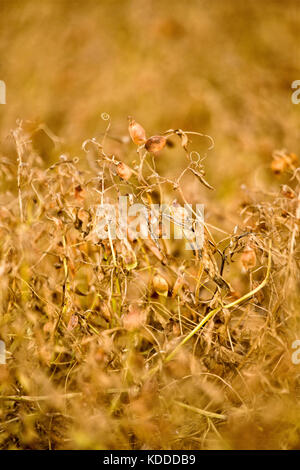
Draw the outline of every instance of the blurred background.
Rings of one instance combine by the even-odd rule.
[[[190,448],[274,449],[300,448],[299,374],[291,360],[291,346],[299,330],[298,261],[297,188],[280,193],[280,183],[291,184],[292,164],[280,176],[271,171],[272,152],[282,149],[299,156],[300,105],[292,104],[292,82],[300,79],[300,0],[42,0],[0,0],[0,77],[7,85],[6,104],[0,107],[0,338],[6,341],[8,364],[0,372],[0,448],[50,448],[121,449]],[[130,252],[117,247],[118,264],[111,269],[110,251],[89,237],[90,221],[100,197],[97,187],[100,183],[96,152],[83,152],[81,143],[90,138],[102,139],[108,122],[102,117],[109,114],[111,127],[104,150],[132,166],[138,158],[135,145],[128,139],[128,114],[145,128],[148,137],[175,128],[211,135],[216,145],[207,153],[209,139],[193,135],[191,147],[204,156],[205,178],[216,190],[210,192],[193,174],[184,176],[182,185],[187,201],[205,204],[205,219],[219,245],[215,254],[207,241],[198,266],[192,251],[173,250],[166,263],[156,252],[136,243]],[[162,362],[163,352],[174,351],[175,343],[215,306],[238,299],[255,287],[257,294],[230,311],[224,308],[199,336],[191,349],[192,340],[174,361]],[[159,173],[175,178],[188,163],[180,141],[173,137],[174,147],[165,147],[155,158]],[[152,269],[167,277],[170,289],[187,274],[181,291],[164,298],[153,289]],[[267,239],[273,239],[272,278],[264,290],[259,292],[266,262]],[[219,248],[225,252],[220,270],[233,289],[218,294],[209,278],[219,285]],[[243,271],[237,256],[247,242],[252,253],[253,271]],[[53,171],[43,171],[64,154],[79,158],[78,163],[54,166]],[[206,409],[220,413],[216,425],[203,413]],[[161,199],[179,197],[170,184]],[[17,164],[16,146],[24,150],[23,166]],[[137,190],[139,181],[122,185],[122,191]],[[239,233],[246,236],[233,242],[233,229],[242,223]],[[25,120],[21,132],[12,134],[19,120]],[[83,393],[78,397],[67,398],[68,391]],[[25,139],[32,142],[26,153]],[[239,218],[241,206],[246,213]]]
[[[81,143],[87,138],[100,136],[106,125],[101,118],[102,113],[109,113],[112,122],[111,135],[124,136],[127,132],[127,115],[131,115],[145,127],[149,136],[171,128],[179,128],[207,133],[213,137],[216,145],[205,161],[208,181],[217,189],[208,196],[220,204],[237,201],[241,183],[258,186],[265,179],[274,177],[268,171],[273,150],[284,148],[294,153],[299,153],[299,137],[300,107],[291,103],[291,83],[300,77],[300,50],[299,43],[300,9],[298,0],[239,1],[183,0],[46,0],[39,2],[28,0],[0,0],[0,79],[7,83],[7,105],[0,105],[0,135],[2,152],[11,152],[9,134],[19,118],[46,123],[53,132],[63,140],[60,151],[82,156]],[[164,157],[164,165],[170,169],[179,167],[183,151],[174,149]],[[45,161],[54,157],[46,136],[40,136],[39,150]],[[136,149],[130,145],[125,153],[133,155]],[[208,191],[198,185],[199,192]]]

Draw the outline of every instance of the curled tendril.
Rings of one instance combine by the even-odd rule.
[[[110,121],[111,118],[109,114],[104,112],[101,114],[101,119],[105,121]]]
[[[209,139],[211,143],[207,150],[209,151],[213,149],[215,145],[214,140],[210,135],[201,133],[200,132],[192,131],[184,131],[185,134],[190,135],[197,135],[201,137],[203,137]]]
[[[91,138],[93,139],[86,139],[82,144],[82,148],[86,154],[89,150],[87,149],[87,145],[90,144],[92,144],[98,147],[101,147],[101,145],[97,142],[95,138]]]
[[[199,165],[201,158],[200,154],[196,151],[191,151],[189,154],[189,158],[192,165],[197,166]]]

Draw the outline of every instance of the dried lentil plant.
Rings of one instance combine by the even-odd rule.
[[[129,118],[129,133],[137,149],[136,161],[130,164],[124,150],[122,159],[106,150],[110,139],[110,120],[101,140],[89,139],[84,142],[82,158],[61,155],[58,161],[47,168],[32,143],[35,134],[40,127],[22,121],[12,134],[16,147],[17,170],[4,155],[1,159],[2,176],[8,188],[1,193],[1,299],[0,328],[7,350],[7,364],[0,366],[0,448],[63,449],[159,449],[258,448],[291,448],[299,446],[299,406],[294,403],[298,385],[291,361],[289,347],[299,329],[298,309],[299,229],[300,210],[299,177],[295,156],[291,159],[286,152],[276,153],[271,167],[276,174],[284,172],[291,177],[290,186],[284,185],[279,192],[247,192],[241,214],[244,220],[222,239],[219,234],[225,232],[205,222],[204,248],[184,251],[180,244],[150,235],[146,238],[102,239],[97,235],[98,209],[105,202],[116,204],[118,195],[128,195],[130,201],[142,203],[148,208],[154,203],[167,203],[175,213],[179,203],[188,203],[182,184],[183,175],[189,174],[208,190],[213,189],[206,180],[200,155],[189,151],[189,139],[196,135],[207,140],[211,151],[214,141],[208,136],[175,128],[148,138],[142,126]],[[176,142],[180,143],[188,165],[176,179],[160,176],[155,165],[167,147],[177,153]],[[54,135],[44,126],[43,131],[58,144]],[[176,230],[176,214],[171,219]]]

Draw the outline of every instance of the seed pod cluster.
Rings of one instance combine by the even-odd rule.
[[[168,294],[169,286],[167,281],[162,275],[158,274],[156,274],[153,278],[153,287],[156,293],[158,294],[166,297]]]
[[[161,136],[152,136],[146,141],[145,146],[146,150],[151,153],[155,154],[162,150],[165,147],[167,140],[165,137]]]
[[[151,153],[156,154],[162,150],[168,142],[165,136],[155,135],[147,139],[145,129],[130,116],[128,118],[129,124],[128,128],[129,134],[133,142],[137,145],[141,145],[145,144],[146,150]]]
[[[128,118],[129,123],[129,127],[128,128],[129,134],[133,142],[137,145],[142,145],[146,140],[147,139],[145,129],[130,116]]]
[[[120,178],[126,181],[128,181],[132,175],[132,171],[129,166],[122,162],[120,162],[117,166],[117,173]]]

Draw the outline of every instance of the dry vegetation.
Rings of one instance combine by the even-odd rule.
[[[293,48],[298,10],[291,0],[284,9],[276,0],[267,3],[265,17],[254,1],[246,7],[232,0],[229,7],[194,1],[188,10],[177,0],[172,15],[168,11],[168,2],[99,2],[86,1],[84,17],[81,2],[45,1],[37,12],[33,2],[2,1],[1,31],[8,58],[4,78],[8,89],[8,104],[1,110],[0,279],[0,337],[7,345],[7,365],[0,365],[0,449],[300,449],[299,367],[291,362],[293,340],[300,338],[299,305],[299,252],[300,188],[298,128],[299,110],[290,101],[290,82],[298,78]],[[145,204],[165,203],[176,209],[176,203],[205,203],[204,244],[202,250],[187,250],[179,240],[137,239],[129,235],[128,242],[97,237],[97,209],[102,202],[116,203],[119,195],[130,195],[132,201]],[[33,47],[41,52],[41,66],[34,65]],[[205,52],[191,46],[205,38]],[[41,26],[46,21],[50,29],[44,38]],[[139,127],[132,117],[125,123],[129,111],[144,127]],[[232,65],[241,71],[238,77],[230,72]],[[270,74],[275,61],[280,75]],[[14,26],[14,40],[5,22]],[[122,73],[133,77],[120,83]],[[273,33],[279,41],[274,50]],[[31,63],[30,79],[26,71]],[[24,44],[22,55],[17,48]]]

